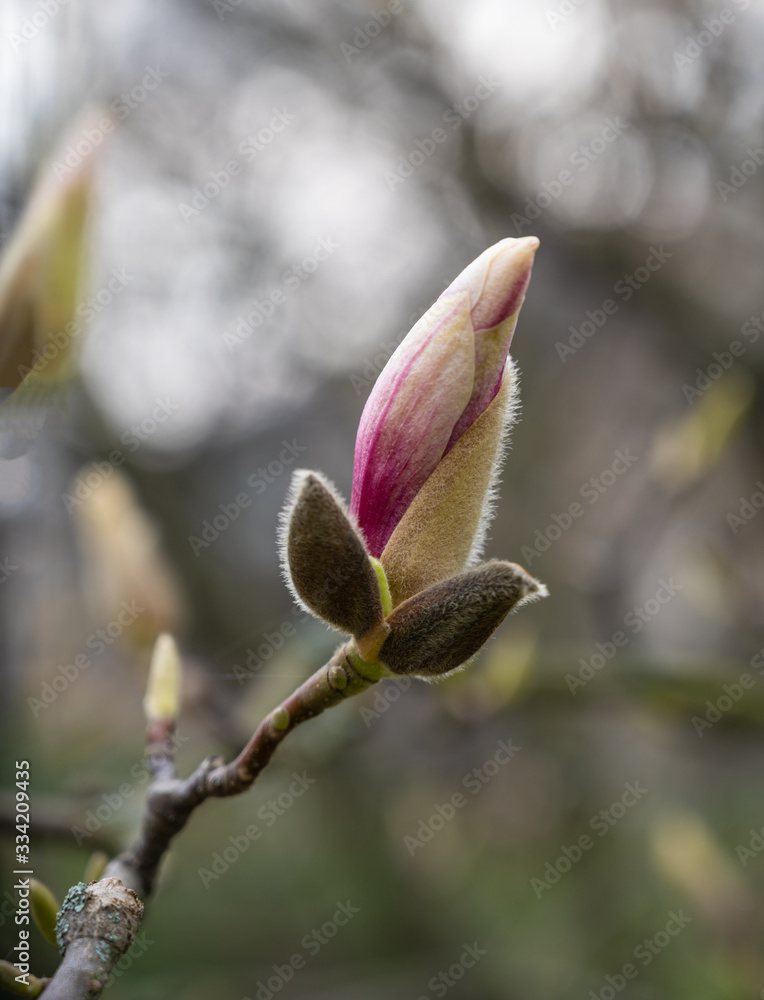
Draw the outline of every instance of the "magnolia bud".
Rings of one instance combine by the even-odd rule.
[[[0,960],[0,986],[10,994],[30,998],[38,997],[41,993],[45,984],[43,981],[30,973],[26,973],[9,962],[4,960]]]
[[[515,406],[516,378],[507,354],[529,279],[538,239],[504,240],[487,250],[462,272],[410,332],[384,368],[365,406],[357,435],[351,509],[349,514],[333,487],[316,472],[295,472],[281,531],[282,560],[288,584],[301,605],[337,629],[354,636],[348,654],[356,672],[371,664],[374,671],[436,677],[450,672],[472,657],[514,607],[547,593],[545,588],[518,566],[495,561],[465,572],[479,558],[506,434]]]
[[[335,629],[353,635],[362,658],[373,660],[388,631],[383,621],[383,608],[378,577],[362,540],[334,487],[319,473],[298,469],[293,475],[289,498],[282,516],[280,539],[283,572],[288,585],[301,605]]]
[[[400,520],[433,471],[471,425],[483,414],[499,391],[517,318],[527,286],[538,241],[534,236],[520,239],[505,239],[484,252],[458,276],[403,340],[379,376],[362,414],[356,443],[351,512],[358,520],[372,556],[380,556]]]
[[[53,947],[57,947],[56,934],[56,922],[59,905],[49,888],[36,879],[32,878],[29,883],[30,895],[30,907],[32,918],[43,936]]]
[[[169,633],[163,633],[157,638],[152,655],[146,693],[143,704],[146,717],[148,721],[164,719],[178,719],[181,691],[181,662],[175,639]]]
[[[31,399],[34,394],[72,373],[81,325],[75,311],[82,293],[83,253],[88,205],[92,185],[93,159],[88,156],[60,180],[47,173],[38,180],[29,203],[0,260],[0,328],[3,332],[0,348],[0,387],[15,388],[23,384]]]
[[[414,498],[386,546],[380,560],[386,572],[395,605],[437,582],[457,574],[476,561],[480,554],[490,515],[494,484],[503,455],[505,437],[515,405],[517,383],[511,366],[498,394],[441,461]]]
[[[393,673],[418,675],[430,679],[447,674],[462,665],[476,653],[498,627],[510,611],[522,604],[547,595],[546,588],[519,566],[507,562],[491,561],[467,572],[441,582],[410,598],[398,606],[387,619],[391,631],[380,651],[379,658]]]

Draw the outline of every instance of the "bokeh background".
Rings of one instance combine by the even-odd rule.
[[[31,761],[34,870],[60,896],[81,876],[92,850],[119,851],[133,836],[143,794],[141,701],[151,643],[162,628],[177,634],[186,664],[179,764],[184,774],[209,752],[235,753],[264,713],[332,652],[333,636],[294,610],[279,576],[274,530],[293,467],[320,468],[349,496],[355,428],[372,381],[406,330],[468,262],[500,237],[536,234],[542,242],[512,351],[522,373],[522,404],[487,553],[520,562],[548,585],[551,597],[510,618],[470,670],[437,686],[385,684],[297,732],[248,796],[203,806],[176,844],[135,952],[106,994],[118,998],[479,998],[485,1000],[763,997],[764,538],[763,379],[764,6],[743,0],[710,3],[585,0],[412,0],[371,3],[350,0],[4,1],[0,11],[0,251],[12,252],[26,206],[43,178],[49,199],[79,178],[92,187],[82,281],[74,302],[102,294],[75,337],[76,372],[39,398],[4,393],[0,447],[0,680],[3,745],[0,952],[14,945],[10,797],[15,759]],[[254,822],[263,834],[212,880],[202,873]],[[313,936],[348,901],[359,912],[317,947]],[[36,935],[32,971],[50,974],[57,958]],[[461,790],[467,802],[444,821],[436,811]],[[273,971],[298,953],[306,963],[287,980]],[[461,963],[466,944],[486,951],[470,969]],[[518,748],[506,764],[493,764],[501,742]]]

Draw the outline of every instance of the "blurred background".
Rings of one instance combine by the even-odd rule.
[[[2,779],[0,954],[15,945],[11,797],[16,759],[30,761],[34,872],[61,898],[96,849],[114,854],[132,839],[146,786],[141,705],[150,648],[161,629],[176,633],[186,662],[179,768],[185,775],[208,753],[235,754],[264,713],[331,654],[334,637],[294,609],[279,576],[274,530],[293,468],[322,469],[349,498],[356,425],[372,383],[404,333],[462,268],[497,239],[536,234],[542,242],[511,353],[522,371],[522,407],[486,552],[519,562],[548,585],[551,597],[509,619],[469,671],[436,686],[387,682],[295,733],[248,796],[204,806],[177,841],[138,942],[106,994],[118,998],[479,998],[483,1000],[764,997],[764,800],[760,789],[764,754],[764,337],[762,202],[764,191],[764,7],[759,3],[449,0],[213,0],[67,0],[4,0],[0,12],[0,366],[0,635]],[[34,931],[32,971],[50,975],[57,956]],[[14,394],[23,357],[38,359],[34,376]],[[338,904],[357,911],[340,926]]]

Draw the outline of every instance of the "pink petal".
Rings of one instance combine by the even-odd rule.
[[[471,304],[471,315],[475,336],[475,383],[469,403],[455,426],[448,445],[447,451],[489,405],[499,390],[519,312],[530,279],[534,255],[539,243],[537,237],[526,237],[519,239],[505,239],[486,250],[461,273],[442,295],[447,296],[457,291],[469,293]]]
[[[363,532],[372,555],[379,556],[398,522],[417,493],[443,456],[453,429],[471,395],[474,382],[474,337],[469,318],[469,300],[465,294],[440,299],[415,326],[391,358],[379,378],[363,411],[357,437],[351,510]]]

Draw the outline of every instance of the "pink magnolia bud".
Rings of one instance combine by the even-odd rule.
[[[351,510],[363,532],[372,556],[379,557],[399,522],[428,478],[462,435],[483,414],[500,389],[514,330],[530,277],[534,254],[540,242],[534,236],[517,239],[504,239],[480,254],[452,283],[406,336],[380,375],[363,411],[356,442]]]

